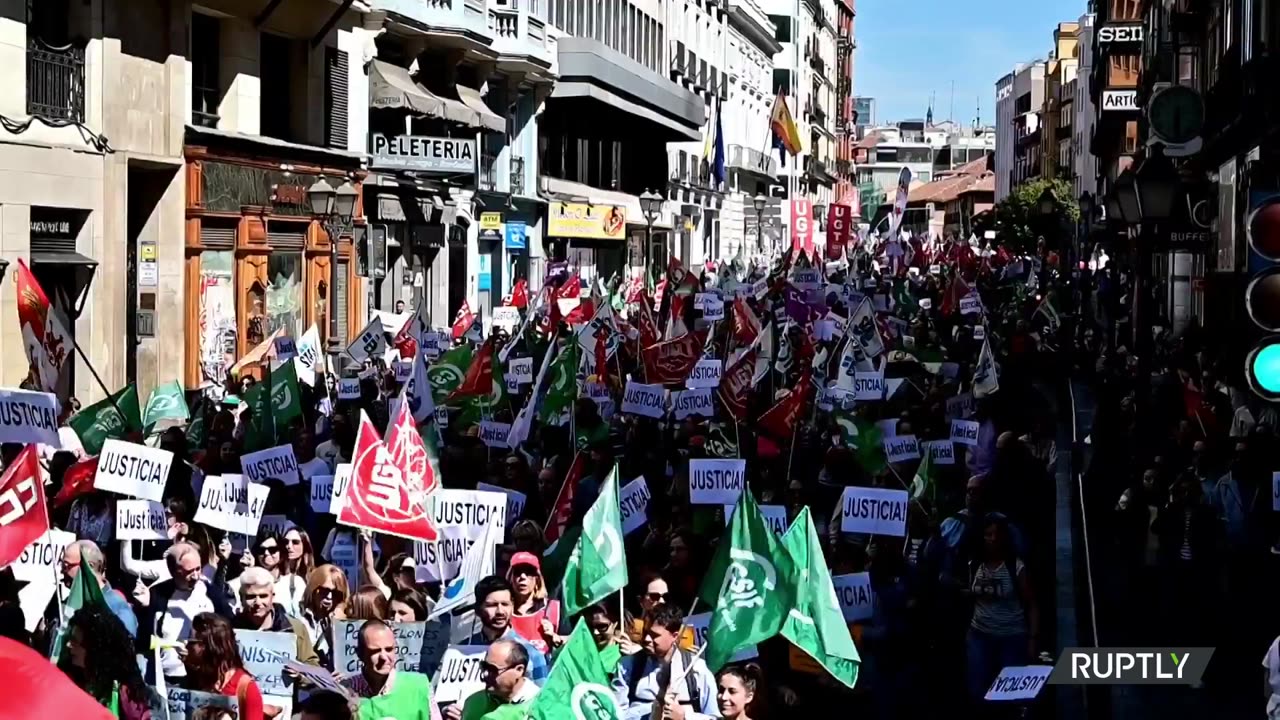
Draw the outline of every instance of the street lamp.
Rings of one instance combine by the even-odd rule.
[[[1114,183],[1114,189],[1121,217],[1127,224],[1139,224],[1142,220],[1142,211],[1135,175],[1131,167],[1118,176]]]
[[[1162,145],[1157,144],[1151,148],[1151,152],[1134,173],[1134,179],[1142,221],[1153,221],[1166,220],[1172,216],[1179,188],[1179,180],[1177,171],[1172,162],[1165,154]]]
[[[1045,186],[1037,201],[1039,214],[1043,216],[1051,216],[1056,212],[1057,206],[1057,198],[1051,187]]]
[[[646,190],[639,198],[642,213],[646,221],[646,233],[645,248],[643,259],[645,276],[647,280],[653,280],[651,264],[651,260],[653,241],[652,237],[653,225],[659,216],[664,198],[655,192]]]
[[[358,193],[350,182],[346,180],[336,191],[322,175],[307,191],[308,198],[314,219],[321,224],[328,237],[330,245],[328,296],[328,353],[332,358],[333,366],[332,371],[337,372],[338,365],[337,358],[342,349],[338,326],[337,299],[338,259],[337,246],[342,234],[350,232]]]
[[[1078,204],[1080,212],[1080,216],[1087,227],[1092,223],[1095,204],[1094,196],[1090,192],[1086,190],[1079,196]]]
[[[768,198],[762,193],[757,193],[752,200],[754,209],[755,209],[757,218],[757,252],[762,255],[764,254],[762,214],[768,203]]]

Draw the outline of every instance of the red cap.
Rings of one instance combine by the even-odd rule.
[[[523,565],[531,566],[537,570],[539,574],[541,573],[540,560],[536,555],[528,552],[518,552],[513,555],[508,566],[512,568]]]

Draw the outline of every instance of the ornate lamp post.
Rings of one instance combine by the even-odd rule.
[[[348,179],[336,190],[322,176],[306,191],[314,219],[320,223],[328,236],[330,247],[329,283],[327,288],[328,314],[327,351],[333,362],[333,372],[337,372],[337,358],[342,350],[338,324],[338,299],[337,295],[338,261],[337,245],[341,236],[350,232],[353,225],[353,217],[358,193]]]

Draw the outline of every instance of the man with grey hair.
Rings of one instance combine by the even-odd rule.
[[[192,543],[180,542],[171,546],[164,555],[171,577],[154,585],[150,590],[150,600],[139,627],[139,648],[148,649],[154,634],[169,642],[185,641],[190,636],[192,620],[201,612],[214,612],[229,619],[234,617],[227,599],[225,585],[211,586],[202,575],[203,561],[200,548]],[[166,678],[178,682],[187,674],[181,657],[174,648],[164,648],[161,652],[159,669],[154,667],[154,655],[148,655],[147,681],[154,682],[155,672],[162,672]]]
[[[319,659],[315,651],[308,632],[300,619],[288,615],[282,605],[275,602],[274,590],[276,580],[269,571],[260,567],[251,567],[244,570],[239,579],[239,597],[241,609],[233,621],[234,628],[257,631],[292,633],[296,639],[296,659],[305,664],[319,665]]]
[[[105,561],[101,550],[92,540],[79,540],[68,545],[63,552],[60,565],[63,586],[70,589],[75,579],[86,568],[91,571],[92,582],[96,582],[101,591],[108,609],[118,618],[131,637],[136,637],[138,629],[137,619],[130,605],[125,597],[110,586],[106,578],[105,569]],[[71,619],[68,615],[64,620]]]

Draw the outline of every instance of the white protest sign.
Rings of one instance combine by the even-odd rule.
[[[504,494],[507,498],[507,517],[508,521],[521,517],[527,502],[527,497],[524,493],[514,490],[487,483],[477,483],[477,490],[489,492],[495,492]]]
[[[238,703],[236,697],[190,690],[166,685],[163,691],[164,699],[158,697],[159,688],[154,688],[158,693],[150,693],[156,697],[151,698],[151,717],[172,720],[191,720],[204,708],[219,708],[227,711],[227,716],[238,717]]]
[[[162,501],[164,489],[173,460],[173,454],[168,451],[108,438],[102,447],[94,481],[94,488],[147,500]]]
[[[707,293],[701,308],[703,315],[703,320],[710,322],[723,320],[725,316],[724,301],[714,294]]]
[[[297,462],[292,445],[288,444],[246,454],[241,457],[241,465],[243,473],[251,482],[260,483],[270,479],[282,480],[286,486],[296,485],[300,482]]]
[[[768,292],[769,286],[766,278],[762,278],[753,282],[751,286],[751,295],[753,296],[758,300],[763,298]]]
[[[784,535],[789,526],[788,514],[786,507],[782,505],[759,505],[758,507],[765,522],[778,536]],[[724,505],[724,515],[726,527],[731,523],[733,514],[736,509],[736,505]]]
[[[931,264],[928,269],[930,275],[937,275],[941,274],[941,264]]]
[[[508,437],[511,427],[510,423],[504,423],[492,421],[481,421],[479,428],[479,436],[482,442],[488,447],[503,448],[509,447],[508,441]]]
[[[974,294],[970,294],[960,299],[960,313],[963,315],[978,314],[982,312],[982,304],[980,299]]]
[[[872,617],[874,606],[874,594],[871,587],[870,576],[868,572],[832,576],[832,583],[841,607],[845,620],[850,622],[868,620]]]
[[[395,379],[397,383],[405,383],[411,378],[413,371],[413,362],[409,361],[396,361],[394,364]],[[390,416],[394,417],[394,413]]]
[[[44,444],[57,448],[61,447],[58,432],[59,403],[56,394],[4,388],[0,392],[0,443],[33,444]]]
[[[415,542],[414,555],[420,582],[438,582],[451,580],[457,576],[467,549],[485,534],[486,524],[492,524],[495,529],[494,536],[499,543],[504,541],[506,524],[507,496],[502,493],[453,489],[441,489],[436,492],[433,518],[440,537],[434,542]]]
[[[519,308],[503,306],[503,307],[494,308],[492,312],[492,322],[494,326],[503,328],[509,331],[519,325],[521,319]]]
[[[647,523],[647,507],[651,497],[646,481],[642,476],[637,478],[621,488],[619,496],[623,534],[626,535]]]
[[[268,486],[248,482],[243,475],[206,476],[194,521],[229,532],[250,536],[256,536],[265,508],[265,501],[270,490]]]
[[[338,400],[344,400],[359,399],[361,396],[360,379],[356,378],[340,378],[338,382]]]
[[[340,513],[346,498],[346,492],[351,478],[353,465],[349,463],[336,465],[331,498],[331,503],[329,507],[329,512],[336,516]]]
[[[583,391],[586,397],[596,403],[599,413],[603,419],[610,419],[615,414],[616,404],[613,399],[609,386],[602,383],[587,382],[583,384]]]
[[[879,372],[854,372],[854,385],[853,396],[856,401],[878,401],[884,398],[886,388],[883,373]]]
[[[1053,669],[1052,665],[1032,665],[1030,666],[1012,666],[1003,668],[985,695],[986,701],[1025,701],[1035,699],[1046,684],[1049,676]]]
[[[26,582],[33,582],[40,578],[50,578],[59,577],[58,564],[66,547],[77,539],[74,533],[56,529],[49,529],[33,543],[25,548],[17,560],[11,566],[15,579]]]
[[[814,339],[820,342],[833,340],[835,336],[837,324],[833,321],[828,319],[821,319],[816,322],[814,328]]]
[[[332,625],[333,641],[333,660],[335,672],[347,675],[360,673],[360,664],[357,654],[360,627],[364,624],[364,620],[335,620]],[[427,623],[423,622],[389,622],[396,640],[397,652],[396,670],[408,672],[419,672]]]
[[[297,349],[294,341],[291,337],[285,336],[281,336],[274,338],[275,360],[281,363],[293,359],[297,354]]]
[[[686,388],[713,388],[718,387],[721,381],[723,364],[721,360],[716,358],[703,358],[696,363],[686,382]]]
[[[918,441],[915,435],[901,435],[895,437],[883,439],[883,445],[887,461],[892,464],[920,458]]]
[[[952,442],[975,447],[978,443],[979,423],[975,421],[956,419],[951,421],[951,429],[950,438]]]
[[[513,380],[519,385],[531,385],[534,380],[533,357],[522,357],[520,358],[512,358],[509,363],[509,368],[507,374],[508,381]]]
[[[292,633],[257,631],[237,629],[235,634],[239,652],[245,668],[255,679],[262,693],[264,704],[281,707],[283,703],[291,702],[293,693],[292,682],[285,679],[282,671],[287,660],[296,659],[297,639]]]
[[[629,380],[625,389],[622,406],[622,413],[633,414],[653,418],[662,418],[665,414],[665,390],[662,385],[637,383]]]
[[[849,533],[865,533],[905,537],[908,505],[909,500],[907,491],[860,487],[846,487],[841,498],[841,531]]]
[[[455,645],[448,648],[444,653],[432,692],[432,698],[441,707],[462,702],[473,693],[485,690],[485,685],[481,672],[481,667],[488,650],[488,646]]]
[[[701,647],[706,644],[711,612],[705,612],[685,617],[685,624],[694,630],[694,647]],[[729,662],[740,662],[758,657],[758,650],[755,644],[738,651],[730,658]]]
[[[986,337],[986,327],[983,325],[976,325],[973,329],[973,340],[984,340]]]
[[[804,268],[802,269],[795,269],[792,276],[793,280],[793,284],[797,289],[804,290],[817,289],[823,287],[821,270],[814,268]]]
[[[931,460],[934,465],[955,465],[955,445],[949,440],[939,440],[921,443],[921,452],[927,452]]]
[[[745,486],[746,476],[746,461],[742,459],[691,459],[689,463],[689,480],[690,502],[695,505],[732,505],[737,503],[738,497]]]
[[[115,540],[168,540],[167,530],[168,526],[165,509],[163,503],[146,500],[122,500],[116,502],[116,519]]]
[[[332,500],[334,484],[334,475],[316,475],[309,478],[310,488],[309,486],[310,505],[314,513],[329,513]]]
[[[675,419],[682,420],[692,415],[711,418],[715,416],[715,408],[712,388],[707,387],[682,391],[676,391],[672,393],[672,408]]]

